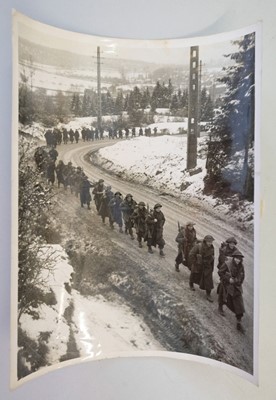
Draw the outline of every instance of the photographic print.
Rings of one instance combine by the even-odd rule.
[[[257,300],[254,231],[256,224],[255,206],[258,201],[255,188],[256,160],[255,138],[256,36],[255,30],[223,34],[206,38],[163,40],[137,40],[106,38],[69,32],[45,25],[15,13],[14,22],[13,221],[12,342],[12,375],[14,384],[67,362],[124,356],[149,355],[194,359],[240,372],[248,378],[256,375]]]

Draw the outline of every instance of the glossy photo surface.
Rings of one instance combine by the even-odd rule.
[[[236,371],[249,379],[256,377],[258,321],[254,304],[258,303],[256,248],[254,240],[257,219],[255,209],[259,201],[255,178],[258,171],[258,159],[255,98],[259,79],[256,63],[256,32],[243,30],[211,37],[168,40],[129,40],[82,35],[47,26],[16,13],[14,17],[13,58],[14,92],[13,145],[13,203],[12,348],[12,376],[14,386],[36,375],[72,362],[130,356],[157,356],[196,360]]]

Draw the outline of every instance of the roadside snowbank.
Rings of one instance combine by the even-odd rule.
[[[47,337],[44,344],[48,347],[47,358],[47,365],[55,365],[63,359],[69,359],[70,357],[65,357],[68,351],[68,344],[70,340],[70,331],[73,331],[74,340],[80,357],[103,358],[114,353],[138,350],[163,350],[162,346],[156,341],[143,321],[126,306],[107,302],[103,297],[84,297],[71,288],[73,269],[65,252],[60,245],[46,245],[42,248],[40,256],[42,260],[47,261],[47,268],[41,272],[41,279],[45,284],[41,287],[47,294],[51,289],[55,294],[56,304],[50,306],[45,304],[41,305],[38,310],[40,319],[33,319],[29,314],[23,314],[20,321],[20,325],[30,338],[38,343],[41,336]],[[68,321],[65,314],[69,307],[73,309],[72,321]],[[30,363],[26,363],[26,367],[30,367]]]
[[[50,268],[42,271],[41,275],[41,279],[44,283],[41,288],[45,293],[49,293],[50,289],[55,293],[56,304],[49,306],[45,304],[41,305],[38,310],[39,314],[39,319],[33,319],[29,314],[23,314],[20,321],[21,327],[28,335],[32,339],[38,342],[39,337],[41,333],[49,332],[49,336],[47,342],[48,351],[47,358],[49,365],[56,364],[63,355],[67,353],[67,344],[69,337],[69,327],[64,315],[65,310],[70,305],[71,296],[65,288],[70,286],[71,275],[73,272],[73,268],[68,262],[68,257],[60,245],[45,245],[41,250],[40,256],[43,261],[47,260],[47,264],[50,264]]]
[[[199,201],[209,207],[216,213],[221,216],[226,215],[234,220],[244,229],[253,228],[254,204],[247,201],[236,201],[235,195],[226,201],[210,196],[203,195],[204,182],[203,180],[206,174],[206,167],[205,169],[207,149],[206,144],[208,139],[206,136],[198,139],[198,148],[197,171],[190,172],[186,171],[187,156],[187,136],[170,136],[166,135],[161,137],[139,137],[129,141],[121,142],[99,150],[93,159],[104,168],[116,174],[122,178],[135,182],[153,187],[163,193],[170,194],[183,199],[189,199],[195,202]],[[232,164],[236,164],[242,155],[237,154],[229,168],[235,168]]]

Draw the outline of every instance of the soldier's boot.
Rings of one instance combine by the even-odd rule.
[[[165,257],[165,252],[164,254],[163,249],[160,249],[159,253],[161,257]]]
[[[223,309],[223,305],[221,304],[219,304],[218,309],[218,311],[221,316],[225,316],[225,313]]]
[[[133,240],[135,239],[133,234],[130,235],[132,241]]]
[[[152,250],[151,246],[148,246],[148,253],[153,254],[153,250]]]
[[[190,290],[195,291],[195,290],[194,286],[192,282],[189,282],[189,286]]]
[[[236,325],[238,331],[239,331],[243,334],[245,334],[245,330],[240,321],[238,321],[237,323],[237,327]]]
[[[90,207],[90,203],[89,203],[87,209],[88,207],[88,210],[92,209]]]
[[[81,205],[82,209],[84,206],[82,202]]]
[[[140,240],[138,243],[139,248],[142,248],[142,242]]]
[[[121,233],[123,233],[123,230],[121,226],[119,229],[120,234]]]
[[[180,272],[179,265],[178,263],[175,263],[175,270],[176,272]]]
[[[209,302],[213,303],[213,300],[211,296],[211,292],[210,291],[206,291],[206,298]]]

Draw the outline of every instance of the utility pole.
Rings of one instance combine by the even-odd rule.
[[[190,74],[189,85],[188,126],[187,149],[187,170],[195,168],[197,164],[197,145],[198,127],[199,105],[199,46],[192,46],[190,49]]]
[[[97,50],[97,101],[98,108],[97,113],[97,127],[100,133],[102,125],[102,117],[101,98],[101,79],[100,60],[100,48],[98,45]]]
[[[198,132],[197,136],[200,137],[200,131],[201,113],[201,98],[202,74],[202,60],[200,60],[199,67],[199,74],[198,91],[198,110]]]

